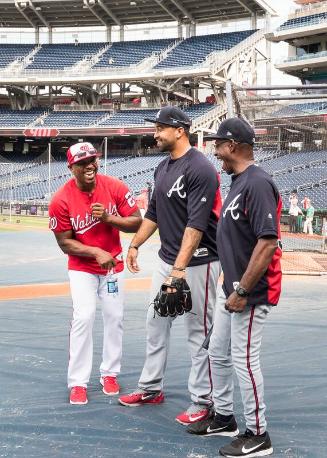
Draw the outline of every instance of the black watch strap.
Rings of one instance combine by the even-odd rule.
[[[244,288],[241,286],[239,284],[235,290],[238,295],[238,296],[243,297],[247,297],[249,296],[249,292]]]

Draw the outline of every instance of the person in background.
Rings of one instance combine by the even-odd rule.
[[[298,228],[299,228],[298,215],[303,215],[302,211],[298,206],[298,198],[296,192],[294,192],[290,195],[289,200],[290,204],[289,213],[289,228],[291,233],[295,233],[300,232]]]
[[[308,232],[311,235],[313,235],[313,229],[312,224],[315,210],[311,203],[310,199],[308,199],[308,203],[307,204],[308,206],[306,210],[306,217],[303,228],[303,232],[306,233]]]

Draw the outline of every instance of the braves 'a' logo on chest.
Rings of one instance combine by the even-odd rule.
[[[240,215],[240,214],[238,211],[236,214],[236,211],[239,207],[240,203],[238,202],[237,204],[237,201],[241,195],[241,193],[240,193],[232,200],[224,210],[223,213],[223,215],[224,219],[229,211],[231,216],[234,220],[238,220]]]
[[[182,181],[184,175],[179,176],[173,185],[167,193],[167,196],[170,198],[172,196],[173,192],[176,192],[180,198],[184,199],[186,196],[187,195],[185,191],[183,191],[184,187],[184,183]]]

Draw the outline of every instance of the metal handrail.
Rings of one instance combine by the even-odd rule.
[[[277,65],[282,63],[291,62],[302,61],[302,60],[318,58],[323,57],[327,57],[327,51],[319,51],[321,52],[314,53],[310,53],[304,54],[300,56],[290,56],[281,58],[276,61],[276,63]]]

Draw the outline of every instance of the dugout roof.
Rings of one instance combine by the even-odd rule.
[[[248,17],[253,14],[262,15],[269,13],[275,16],[275,12],[270,6],[269,0],[139,0],[5,0],[0,0],[0,28],[16,27],[20,28],[31,27],[56,27],[111,26],[120,25],[177,21],[182,22],[193,22],[198,23],[219,20],[234,20]]]

